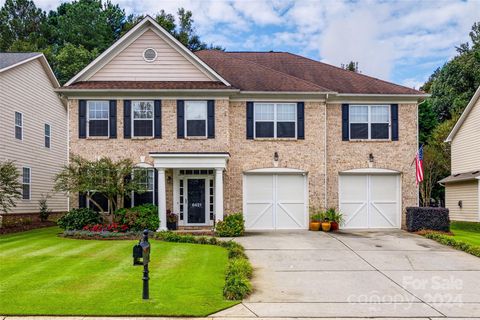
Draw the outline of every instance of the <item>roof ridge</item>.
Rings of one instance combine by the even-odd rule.
[[[323,87],[309,81],[297,77],[266,66],[250,60],[244,59],[237,57],[229,57],[230,60],[231,58],[243,61],[247,63],[253,64],[260,67],[276,73],[279,74],[283,75],[301,82],[304,83],[314,86],[322,90],[327,90],[332,92],[334,91],[328,88],[324,87]],[[201,50],[204,51],[215,51],[213,50]],[[229,53],[227,52],[221,51],[223,52],[221,53]]]
[[[319,61],[306,57],[296,54],[289,52],[284,52],[284,53],[307,60],[324,65],[325,66],[332,68],[358,76],[376,80],[387,84],[396,86],[411,90],[414,90],[423,93],[423,91],[411,88],[391,82],[384,80],[371,76],[356,72],[348,70],[323,62]]]

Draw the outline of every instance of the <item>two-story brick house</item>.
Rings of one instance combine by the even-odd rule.
[[[152,19],[147,17],[131,30],[59,90],[68,99],[70,152],[91,158],[108,156],[116,159],[130,157],[141,168],[149,170],[148,193],[134,195],[127,205],[151,202],[158,203],[162,230],[166,225],[165,213],[167,209],[180,214],[180,226],[211,226],[215,220],[222,220],[224,213],[243,211],[247,229],[307,229],[309,206],[339,207],[346,216],[345,228],[401,228],[404,208],[418,203],[414,168],[410,166],[417,148],[417,103],[425,96],[420,92],[285,52],[234,52],[210,51],[190,52]],[[79,197],[78,205],[87,205],[83,197]]]

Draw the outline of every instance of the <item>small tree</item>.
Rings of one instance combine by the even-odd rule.
[[[130,159],[126,159],[115,161],[105,157],[95,161],[88,160],[76,155],[71,155],[70,164],[63,169],[55,178],[55,190],[59,191],[84,194],[88,200],[101,211],[104,209],[92,198],[96,194],[101,194],[107,198],[109,206],[110,213],[114,212],[118,209],[123,207],[124,198],[129,197],[132,192],[141,193],[146,192],[143,182],[147,174],[141,170],[136,170],[133,178],[131,174],[134,169],[133,163]]]
[[[6,214],[12,207],[16,207],[15,199],[16,200],[21,198],[21,190],[22,186],[19,180],[20,179],[20,175],[16,167],[12,161],[7,161],[3,162],[0,162],[0,209]]]
[[[39,215],[40,219],[42,222],[47,221],[51,211],[48,207],[47,199],[49,198],[48,194],[47,196],[42,195],[41,199],[39,201]]]

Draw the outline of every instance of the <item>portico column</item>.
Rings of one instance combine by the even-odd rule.
[[[216,168],[215,181],[215,214],[216,220],[217,222],[223,220],[224,213],[223,204],[223,168]]]
[[[158,195],[157,193],[158,201],[158,214],[160,221],[160,225],[158,230],[156,231],[163,231],[167,230],[166,223],[166,195],[165,172],[165,168],[157,168],[158,176],[157,175],[158,183]]]

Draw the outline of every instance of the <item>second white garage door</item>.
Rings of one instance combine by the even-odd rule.
[[[401,221],[400,194],[400,176],[397,174],[344,174],[339,176],[339,200],[340,210],[344,215],[345,223],[344,228],[399,228]]]
[[[297,229],[307,229],[306,190],[306,175],[298,174],[247,174],[244,178],[244,213],[246,229],[253,230]]]

